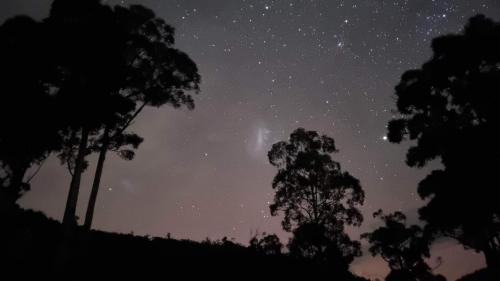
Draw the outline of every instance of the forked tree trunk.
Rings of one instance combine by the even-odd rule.
[[[88,129],[82,126],[81,133],[81,138],[80,142],[74,170],[67,199],[66,206],[63,219],[63,225],[65,229],[72,228],[76,223],[76,211],[79,192],[80,185],[81,181],[81,177],[83,173],[89,133]]]
[[[88,230],[91,229],[94,211],[100,185],[101,178],[103,170],[105,159],[109,144],[109,128],[110,127],[106,126],[104,132],[102,143],[100,150],[97,164],[93,183],[91,193],[89,199],[85,217],[84,228]]]
[[[89,132],[88,128],[82,127],[81,132],[81,138],[72,178],[66,204],[62,226],[62,237],[57,251],[54,256],[53,265],[52,269],[56,280],[64,280],[69,278],[67,276],[69,271],[68,267],[71,263],[72,249],[76,240],[76,210],[81,180],[84,168]]]

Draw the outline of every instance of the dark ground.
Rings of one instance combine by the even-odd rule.
[[[197,242],[188,240],[177,240],[169,238],[160,238],[142,237],[131,234],[122,234],[97,231],[86,232],[79,228],[75,231],[74,240],[69,243],[69,252],[63,262],[58,262],[62,245],[62,228],[60,223],[46,217],[43,213],[19,208],[1,215],[2,229],[0,233],[1,263],[1,275],[7,280],[47,279],[82,280],[109,279],[118,280],[122,279],[159,280],[198,278],[207,279],[265,279],[290,278],[295,279],[300,277],[310,280],[318,278],[347,281],[362,281],[367,279],[353,276],[350,272],[338,272],[331,266],[315,264],[309,261],[294,259],[285,255],[266,255],[258,253],[251,249],[227,240]]]

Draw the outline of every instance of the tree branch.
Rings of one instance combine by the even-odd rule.
[[[30,183],[33,178],[37,175],[45,162],[45,160],[43,160],[38,166],[38,167],[34,173],[27,179],[26,183]]]
[[[144,108],[147,104],[148,102],[146,99],[143,103],[134,113],[129,119],[124,126],[117,131],[110,139],[112,139],[123,133],[131,124],[132,122],[139,114]]]

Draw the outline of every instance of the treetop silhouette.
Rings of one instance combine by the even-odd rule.
[[[146,106],[158,107],[167,104],[177,107],[184,105],[190,109],[194,108],[194,102],[190,92],[198,93],[199,89],[200,77],[195,63],[184,53],[174,48],[174,29],[156,16],[153,11],[137,4],[127,7],[102,5],[99,1],[69,1],[55,0],[52,5],[50,16],[43,22],[47,25],[54,48],[55,66],[60,72],[58,95],[67,110],[64,115],[69,117],[70,121],[66,147],[60,155],[61,159],[69,164],[73,176],[64,221],[73,220],[76,207],[81,176],[86,166],[85,161],[86,155],[92,152],[98,152],[99,156],[93,185],[86,216],[85,225],[90,228],[107,150],[116,151],[120,157],[129,160],[134,157],[134,150],[142,141],[142,137],[126,131]]]
[[[273,204],[269,205],[273,216],[282,211],[284,218],[281,224],[285,230],[294,232],[294,237],[289,245],[290,250],[300,255],[321,260],[332,260],[333,253],[351,262],[353,257],[360,254],[358,242],[351,241],[344,231],[344,225],[360,226],[363,218],[357,207],[363,203],[364,193],[358,180],[346,172],[342,171],[339,163],[332,160],[331,154],[337,151],[334,140],[328,136],[320,135],[314,131],[309,131],[299,128],[292,133],[288,141],[282,141],[274,144],[268,154],[269,160],[272,165],[278,168],[278,172],[273,181],[272,187],[276,190]]]
[[[110,7],[97,0],[79,0],[73,1],[55,0],[52,4],[49,16],[39,23],[27,17],[17,17],[7,21],[1,26],[2,52],[2,85],[5,86],[2,104],[6,107],[1,113],[2,123],[0,158],[2,166],[2,185],[15,192],[10,201],[15,202],[26,185],[22,185],[26,170],[34,164],[38,164],[50,154],[56,152],[63,163],[67,165],[72,177],[63,221],[65,225],[75,224],[75,214],[82,174],[88,165],[86,158],[90,154],[98,151],[99,157],[84,225],[90,228],[107,151],[113,151],[126,160],[131,160],[143,139],[128,129],[146,106],[159,107],[167,104],[177,108],[183,106],[194,109],[193,93],[198,94],[201,80],[196,64],[184,53],[174,47],[174,29],[156,16],[152,10],[139,5]],[[18,113],[24,113],[26,118],[7,123]]]
[[[435,170],[419,183],[418,191],[421,197],[430,201],[419,210],[420,217],[428,223],[427,228],[437,234],[441,234],[458,239],[464,245],[483,252],[490,267],[500,266],[500,206],[498,200],[496,183],[500,160],[497,145],[500,140],[497,130],[500,126],[500,97],[498,93],[500,86],[500,24],[480,15],[471,18],[462,33],[443,36],[434,39],[432,45],[433,57],[419,69],[405,72],[396,88],[397,108],[401,115],[389,123],[389,141],[398,143],[406,139],[417,141],[408,151],[407,158],[408,165],[414,167],[423,167],[428,162],[437,158],[441,160],[444,169]]]
[[[441,280],[435,278],[443,278],[434,275],[431,269],[425,261],[425,258],[430,258],[430,238],[421,227],[414,225],[407,226],[406,221],[406,216],[400,211],[389,214],[384,214],[381,209],[372,215],[376,218],[380,218],[385,224],[372,232],[362,234],[361,238],[369,241],[371,245],[369,250],[373,256],[381,256],[388,264],[391,271],[386,278],[387,281],[392,280],[430,280]]]
[[[280,241],[279,237],[275,234],[267,234],[263,232],[260,238],[257,234],[250,240],[249,244],[249,248],[261,254],[268,255],[278,255],[282,253],[283,244]]]

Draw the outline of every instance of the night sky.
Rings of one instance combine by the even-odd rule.
[[[145,111],[132,128],[145,139],[134,160],[128,162],[111,155],[106,163],[93,226],[102,230],[164,237],[168,232],[175,238],[202,240],[207,237],[219,239],[225,236],[245,245],[255,232],[278,233],[285,244],[288,236],[281,230],[280,217],[271,217],[268,206],[273,197],[271,182],[276,170],[267,162],[267,152],[272,144],[287,137],[298,126],[333,136],[340,152],[333,157],[348,171],[360,180],[366,193],[366,200],[363,209],[365,221],[360,229],[349,230],[354,239],[358,239],[360,233],[373,230],[377,225],[370,215],[381,207],[387,212],[403,210],[413,223],[417,222],[417,209],[422,203],[415,191],[418,183],[432,167],[420,170],[408,168],[404,162],[407,146],[392,144],[385,140],[386,124],[394,113],[395,104],[394,87],[405,70],[418,67],[430,57],[430,40],[441,34],[459,31],[469,17],[479,12],[500,21],[500,0],[465,0],[459,1],[435,0],[356,0],[348,1],[306,0],[268,1],[244,0],[138,0],[134,1],[106,1],[110,4],[144,4],[176,28],[177,47],[188,53],[198,65],[202,76],[201,93],[195,97],[196,108],[192,111],[167,107]],[[54,157],[47,162],[32,184],[33,189],[20,201],[23,206],[39,210],[56,219],[62,219],[70,179],[67,170]],[[437,271],[445,274],[450,280],[483,266],[483,256],[464,251],[452,242],[438,242],[433,253],[443,256],[444,263]],[[40,20],[48,14],[50,0],[5,0],[0,3],[0,21],[23,12]],[[379,259],[363,257],[352,263],[353,272],[371,277],[384,277],[388,270]],[[94,169],[92,165],[86,173],[79,199],[79,216],[83,217]],[[437,263],[432,258],[431,267]]]

